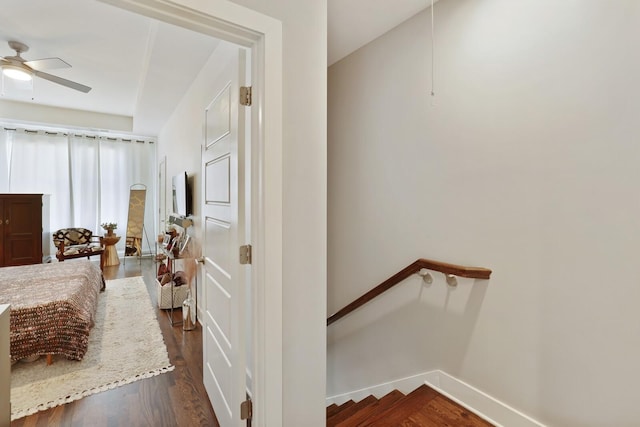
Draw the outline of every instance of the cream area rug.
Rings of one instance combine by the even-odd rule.
[[[77,400],[83,397],[173,370],[153,306],[141,276],[107,281],[105,293],[99,293],[95,327],[90,332],[88,349],[82,361],[72,361],[59,356],[55,357],[53,365],[47,366],[45,356],[32,363],[18,362],[11,367],[11,402],[12,406],[11,421],[39,411]]]

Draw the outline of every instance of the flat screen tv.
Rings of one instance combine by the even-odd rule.
[[[173,212],[178,215],[185,217],[192,214],[191,197],[191,193],[188,182],[188,177],[186,171],[183,171],[173,176],[172,181]]]

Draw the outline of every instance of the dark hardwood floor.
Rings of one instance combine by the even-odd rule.
[[[184,332],[179,324],[171,328],[165,311],[157,309],[157,315],[167,348],[170,360],[175,367],[173,371],[127,385],[86,397],[77,401],[31,415],[12,422],[11,427],[44,426],[76,426],[109,427],[124,426],[128,427],[147,426],[159,427],[164,426],[219,426],[202,382],[202,331],[199,323],[195,330]],[[156,290],[154,281],[156,265],[152,259],[144,258],[141,263],[135,258],[127,258],[126,265],[122,263],[118,266],[104,268],[104,275],[106,280],[134,276],[143,276],[152,301],[157,308]],[[176,315],[177,320],[181,314],[178,308]]]

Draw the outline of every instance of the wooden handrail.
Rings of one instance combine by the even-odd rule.
[[[350,313],[401,282],[413,274],[417,273],[422,269],[427,269],[457,276],[469,278],[484,279],[489,279],[492,271],[489,269],[478,267],[468,267],[425,259],[419,259],[380,284],[327,318],[327,326]]]

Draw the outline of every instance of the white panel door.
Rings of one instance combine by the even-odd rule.
[[[220,64],[222,71],[214,82],[216,95],[207,108],[205,114],[205,136],[202,155],[203,197],[203,286],[204,311],[203,338],[203,376],[204,384],[221,427],[246,425],[240,418],[240,405],[246,395],[245,380],[245,276],[247,267],[239,264],[239,246],[246,243],[244,227],[245,215],[244,167],[245,141],[245,107],[239,105],[239,89],[245,82],[246,50],[225,45],[218,48],[229,50],[228,61]]]

